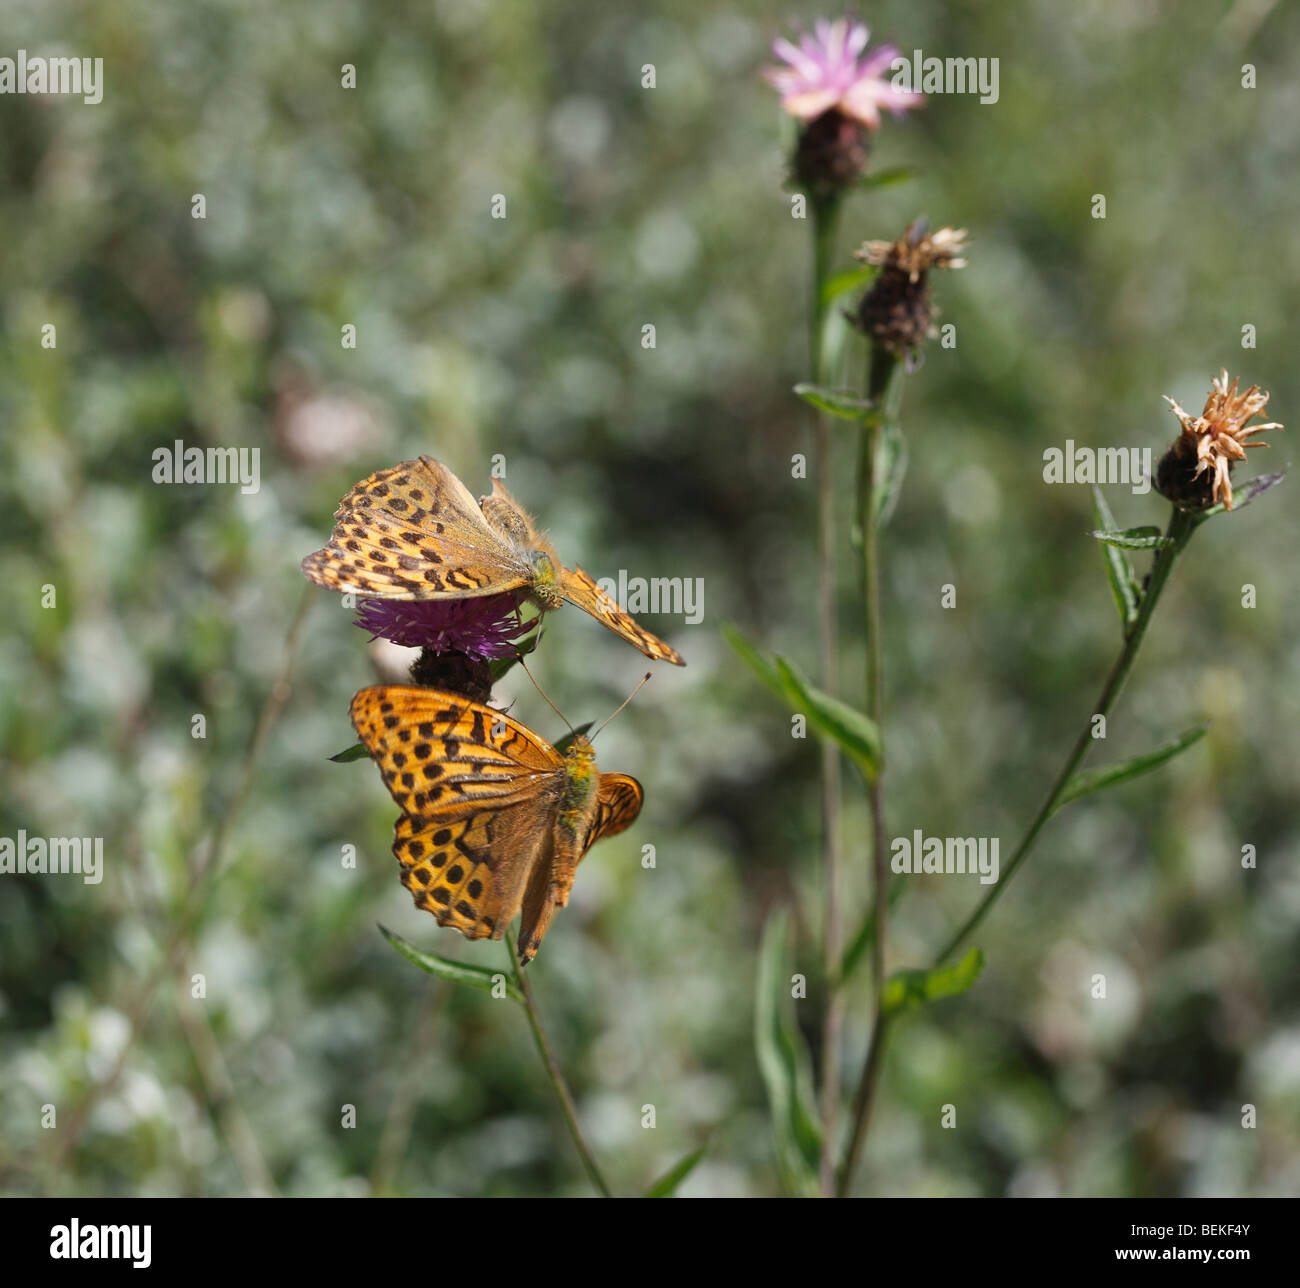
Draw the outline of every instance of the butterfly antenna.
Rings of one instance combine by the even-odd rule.
[[[651,678],[652,672],[647,672],[633,691],[624,701],[599,727],[590,737],[591,741],[624,709]]]
[[[519,662],[541,696],[556,713],[569,729],[572,734],[574,728],[537,682],[522,655],[519,656]]]

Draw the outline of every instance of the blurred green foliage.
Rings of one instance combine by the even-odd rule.
[[[0,640],[0,835],[102,835],[105,880],[0,876],[0,1180],[6,1193],[560,1194],[589,1192],[516,1006],[421,974],[380,938],[380,920],[417,947],[479,965],[505,964],[501,944],[467,944],[412,907],[388,848],[395,810],[371,766],[326,761],[353,740],[346,706],[376,672],[337,598],[304,587],[297,560],[324,540],[338,496],[371,470],[429,451],[482,491],[497,453],[513,492],[594,575],[703,577],[706,620],[647,619],[690,663],[661,672],[601,738],[601,762],[646,784],[642,819],[589,856],[530,976],[594,1149],[619,1192],[640,1192],[708,1137],[683,1195],[772,1194],[781,1184],[752,1033],[758,946],[768,912],[791,903],[796,960],[812,986],[793,1011],[810,1037],[821,1015],[815,746],[733,658],[722,623],[813,671],[813,486],[791,477],[791,453],[807,450],[807,236],[782,185],[791,132],[758,74],[771,38],[814,4],[483,0],[93,5],[12,0],[3,50],[104,57],[105,99],[0,98],[0,237],[6,249],[0,382],[0,574],[10,614]],[[1271,416],[1300,425],[1293,321],[1300,312],[1300,241],[1295,232],[1300,13],[1294,6],[1210,0],[965,5],[895,0],[866,7],[874,37],[934,54],[1000,58],[1000,101],[945,97],[879,131],[874,167],[916,166],[918,178],[860,193],[846,210],[840,259],[865,237],[894,237],[916,213],[971,229],[970,267],[936,284],[959,340],[908,381],[903,417],[912,460],[885,546],[886,741],[891,834],[1018,836],[1082,719],[1119,642],[1087,488],[1044,485],[1042,450],[1076,443],[1164,448],[1177,428],[1160,395],[1197,409],[1221,365],[1272,390]],[[1206,717],[1209,736],[1155,774],[1074,806],[1056,821],[978,939],[987,966],[973,990],[897,1023],[861,1184],[874,1194],[1282,1194],[1300,1189],[1300,827],[1296,807],[1300,656],[1292,480],[1241,514],[1213,520],[1179,568],[1097,762],[1143,752]],[[534,670],[571,721],[604,717],[636,683],[643,659],[572,609],[552,617]],[[291,677],[187,947],[128,1049],[128,1017],[235,794],[302,595],[311,598]],[[912,878],[891,922],[894,966],[921,967],[981,892],[959,878]],[[152,452],[174,442],[261,448],[261,490],[152,484]],[[866,816],[858,782],[847,776],[850,909],[867,902]],[[842,560],[846,694],[862,670],[847,535]],[[860,1063],[871,995],[864,970],[851,983],[846,1075]],[[57,1153],[83,1095],[122,1059],[121,1075],[66,1154]],[[563,730],[517,672],[501,690],[545,737]],[[1110,490],[1120,527],[1162,522],[1162,501]],[[1282,469],[1293,456],[1290,429],[1251,465]],[[853,446],[844,438],[842,513],[846,533]]]

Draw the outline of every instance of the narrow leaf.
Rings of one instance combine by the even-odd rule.
[[[1208,731],[1209,723],[1203,723],[1151,751],[1112,765],[1078,772],[1069,779],[1062,791],[1053,812],[1067,803],[1080,797],[1115,785],[1153,770],[1198,741]]]
[[[802,383],[794,386],[793,392],[816,409],[837,418],[860,422],[874,410],[872,403],[849,392],[831,389],[808,383]]]
[[[540,638],[540,613],[525,621],[531,621],[533,628],[531,633],[518,641],[516,654],[504,658],[492,659],[488,664],[489,674],[493,684],[499,681],[514,667],[521,657],[529,654],[535,650]]]
[[[702,1159],[706,1151],[706,1147],[702,1146],[686,1156],[677,1163],[645,1191],[644,1198],[662,1198],[673,1197],[677,1188]]]
[[[853,975],[875,940],[876,912],[873,907],[863,919],[851,942],[842,955],[837,976],[837,983],[842,983]],[[889,883],[887,903],[891,912],[899,901],[905,889],[905,881],[896,879]]]
[[[870,283],[880,271],[876,266],[864,266],[849,269],[833,275],[823,282],[821,289],[821,301],[823,308],[827,308],[843,295],[858,289]]]
[[[727,623],[722,626],[722,634],[737,654],[764,685],[777,696],[783,699],[787,696],[780,678],[774,666],[765,659],[759,651],[750,644],[734,625]]]
[[[328,758],[332,763],[347,763],[368,757],[369,753],[363,743],[357,742],[347,749]]]
[[[907,166],[896,166],[865,174],[858,182],[857,186],[866,189],[875,189],[893,186],[911,179],[919,173],[915,167]]]
[[[1145,525],[1138,527],[1116,531],[1092,531],[1091,536],[1107,544],[1127,549],[1148,549],[1161,548],[1172,544],[1172,538],[1162,535],[1158,527],[1151,525]]]
[[[1108,578],[1124,630],[1126,634],[1137,616],[1140,596],[1131,564],[1121,548],[1109,543],[1103,543],[1103,551],[1106,561]],[[1096,484],[1092,485],[1095,518],[1101,531],[1115,531],[1115,520],[1100,488]]]
[[[499,984],[503,984],[506,996],[522,1004],[523,996],[513,981],[501,971],[466,964],[423,952],[380,925],[381,932],[399,953],[425,972],[446,980],[490,993]]]
[[[1255,477],[1244,484],[1234,493],[1234,505],[1231,513],[1236,513],[1250,504],[1258,497],[1285,479],[1285,472],[1275,472]],[[1199,522],[1226,511],[1227,507],[1222,501],[1212,507],[1199,513],[1196,517]]]
[[[788,914],[782,909],[771,914],[764,928],[759,953],[755,1015],[755,1041],[758,1064],[767,1091],[778,1164],[789,1192],[803,1197],[817,1193],[817,1171],[820,1154],[820,1131],[813,1108],[811,1061],[803,1036],[790,1014],[792,962],[788,946]]]
[[[907,443],[897,419],[887,418],[882,423],[873,474],[872,512],[878,526],[883,527],[889,520],[897,504],[908,462]]]
[[[788,701],[796,712],[806,715],[809,723],[817,732],[835,742],[854,763],[867,781],[873,781],[879,771],[881,762],[881,743],[877,726],[868,716],[811,685],[791,663],[778,656],[774,661]]]
[[[1282,481],[1285,476],[1285,472],[1275,472],[1255,477],[1239,488],[1234,497],[1233,514],[1249,505],[1258,497]]]
[[[929,1003],[963,994],[970,989],[983,969],[985,959],[981,948],[972,948],[960,961],[950,965],[941,965],[928,970],[907,970],[896,972],[886,983],[883,1000],[884,1014],[890,1017]]]
[[[816,688],[787,660],[778,656],[770,662],[742,636],[734,626],[725,624],[722,633],[736,652],[766,687],[785,702],[793,712],[804,716],[814,731],[838,744],[870,782],[879,771],[881,760],[881,747],[878,729],[871,719],[854,708]]]

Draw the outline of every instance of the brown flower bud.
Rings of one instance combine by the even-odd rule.
[[[867,166],[870,151],[868,130],[861,123],[831,108],[802,127],[792,162],[793,178],[814,200],[823,200],[843,192],[859,178]]]

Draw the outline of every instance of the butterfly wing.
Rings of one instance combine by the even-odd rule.
[[[516,947],[519,963],[525,966],[533,960],[559,906],[553,885],[554,857],[554,840],[553,835],[544,862],[536,865],[531,872],[522,903],[519,938]]]
[[[351,709],[353,723],[403,815],[396,824],[393,850],[402,868],[402,879],[418,905],[470,938],[500,937],[518,911],[530,875],[539,865],[546,869],[564,777],[563,759],[549,745],[513,718],[453,693],[409,686],[373,686],[356,694]]]
[[[677,651],[638,624],[633,617],[619,609],[611,597],[604,593],[593,579],[582,568],[566,569],[560,573],[560,592],[567,601],[584,610],[650,658],[684,666],[684,661]]]
[[[418,600],[498,594],[525,587],[532,569],[489,523],[464,484],[445,465],[424,456],[372,475],[355,486],[341,499],[329,544],[302,560],[303,571],[313,582],[336,591],[381,599]]]
[[[589,831],[582,844],[583,853],[601,839],[618,834],[630,827],[639,815],[644,799],[643,789],[636,779],[626,774],[607,772],[600,776],[596,811]]]
[[[534,866],[523,898],[518,949],[520,963],[526,965],[534,958],[558,907],[568,902],[569,886],[557,887],[555,880],[555,848],[553,840],[541,861]],[[578,846],[570,873],[598,840],[622,832],[634,822],[641,809],[644,793],[637,779],[621,773],[601,773],[597,798],[590,825]]]

